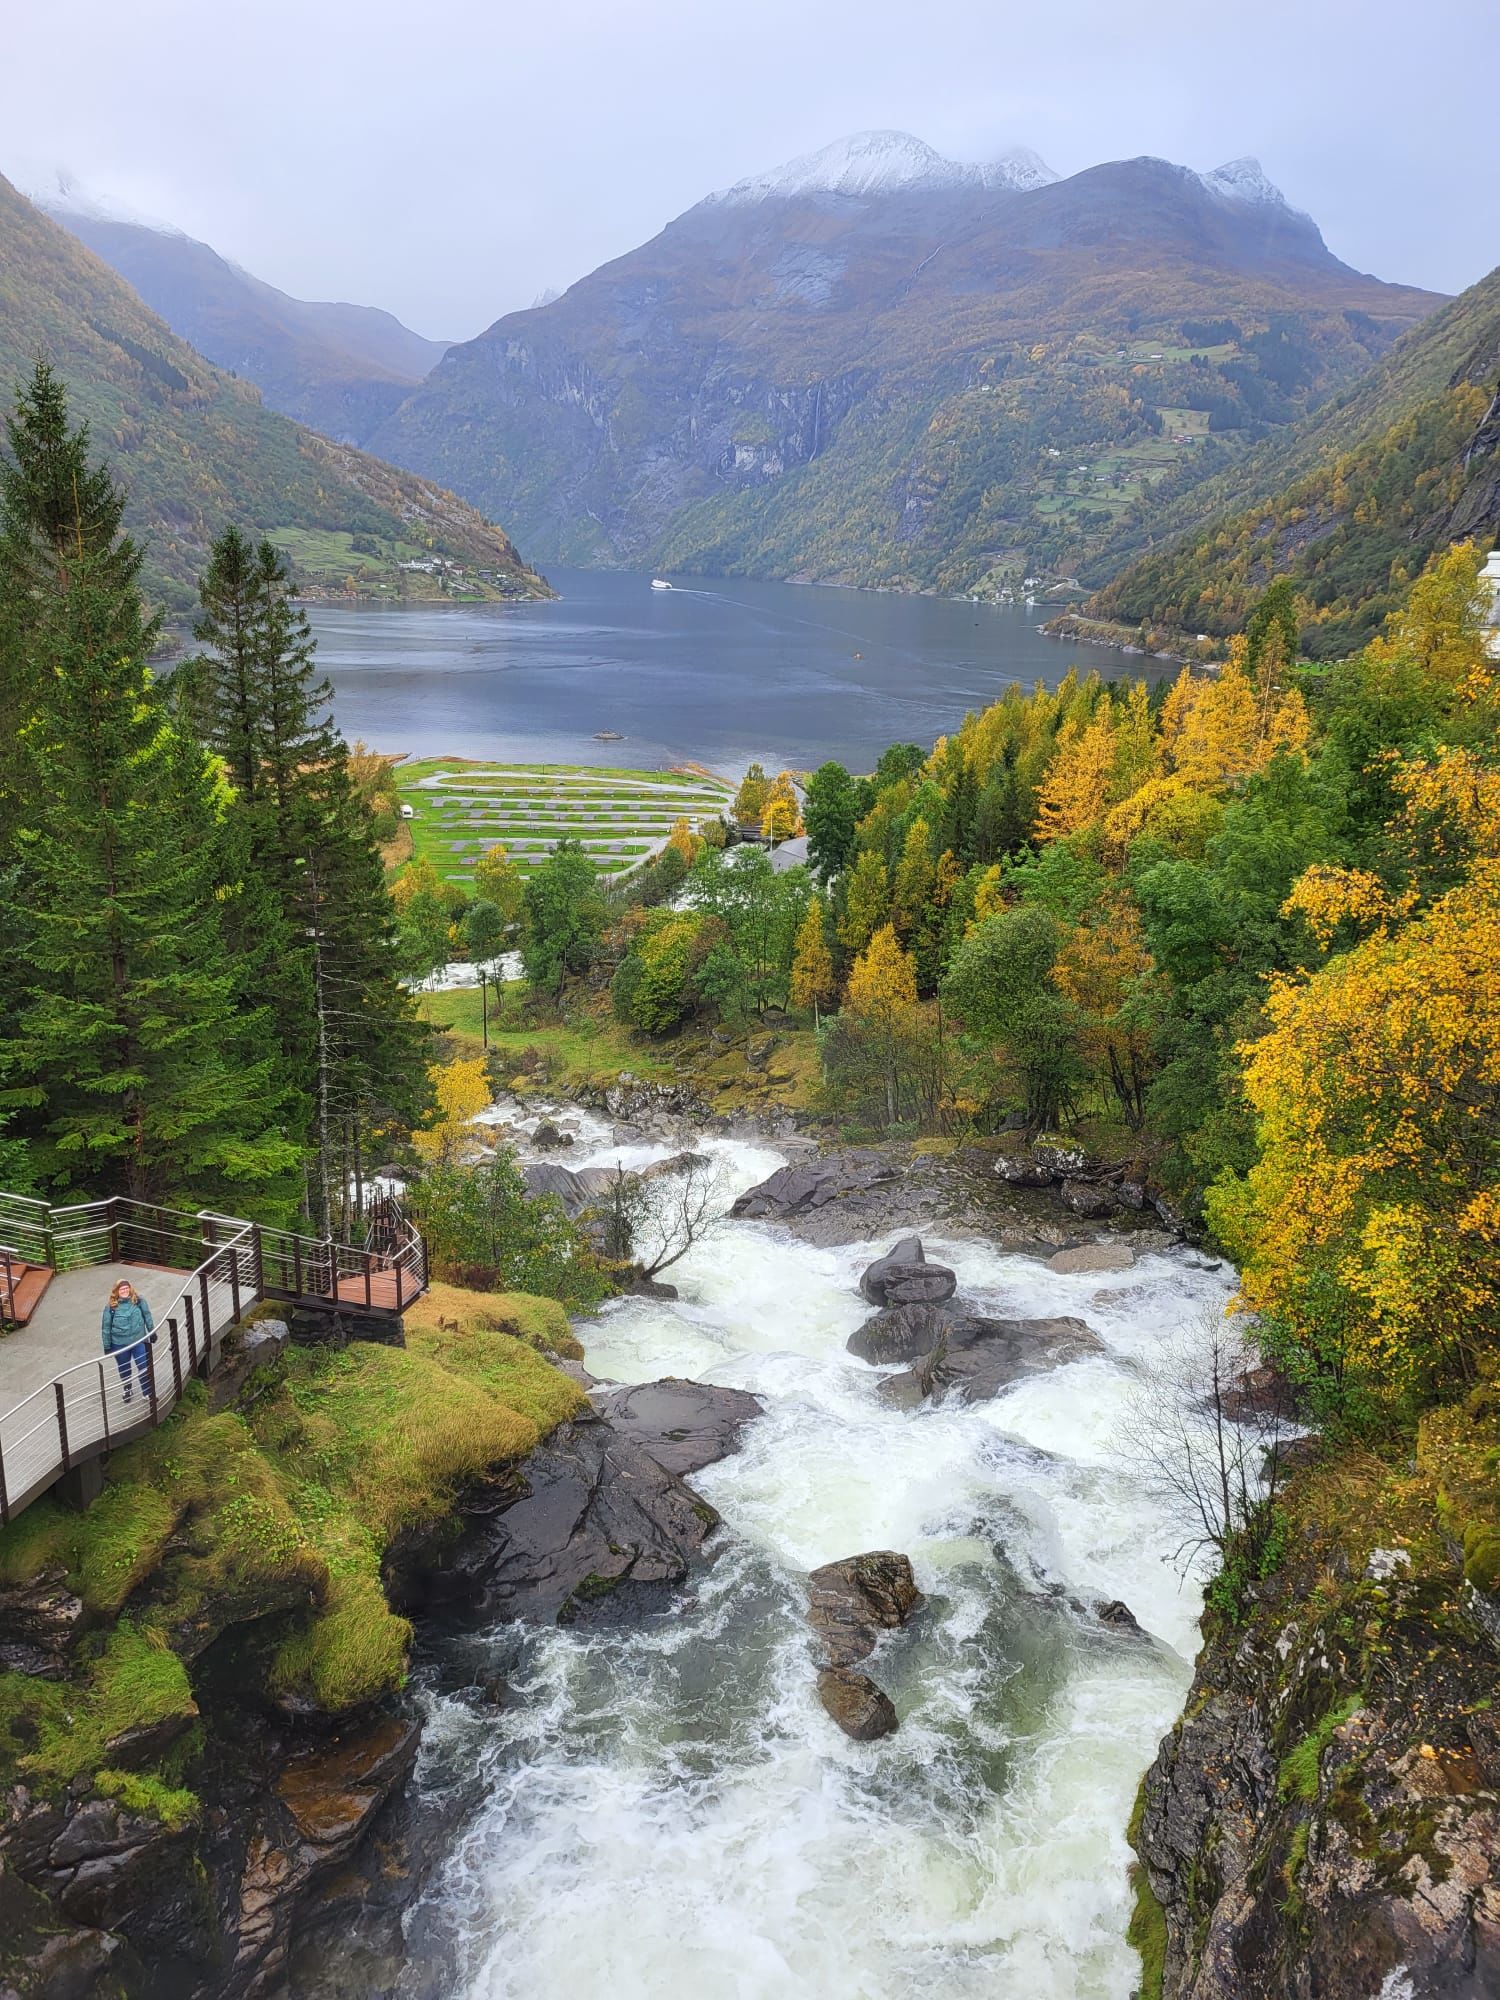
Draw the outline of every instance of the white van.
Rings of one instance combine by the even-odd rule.
[[[407,803],[403,803],[399,809],[400,817],[404,820],[410,820],[414,819],[415,815],[413,806]]]

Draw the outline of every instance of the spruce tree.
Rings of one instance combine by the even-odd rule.
[[[368,1139],[388,1125],[416,1123],[425,1098],[425,1047],[410,999],[400,984],[393,916],[379,857],[348,762],[348,749],[331,715],[331,688],[316,672],[315,648],[306,618],[292,600],[285,561],[268,541],[254,546],[233,526],[217,540],[202,587],[204,612],[196,631],[206,650],[193,664],[182,707],[221,758],[235,793],[249,877],[279,941],[267,983],[288,1082],[297,1094],[301,1131],[310,1153],[304,1206],[318,1232],[347,1227],[350,1188],[362,1185]]]
[[[22,598],[28,693],[19,740],[26,785],[17,802],[17,912],[30,935],[8,1044],[0,1054],[11,1087],[30,1107],[23,1119],[41,1177],[53,1187],[228,1204],[250,1188],[272,1198],[296,1159],[275,1118],[276,1085],[249,1023],[236,1016],[234,971],[220,926],[215,800],[203,759],[177,732],[146,662],[155,631],[138,593],[141,553],[119,529],[124,499],[88,454],[86,432],[68,430],[65,401],[50,372],[40,365],[9,431],[12,456],[1,485],[0,594]]]

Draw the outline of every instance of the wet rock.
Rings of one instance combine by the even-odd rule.
[[[1230,1421],[1238,1423],[1261,1419],[1293,1420],[1297,1411],[1294,1387],[1281,1372],[1267,1363],[1245,1368],[1223,1391],[1221,1401],[1223,1413]]]
[[[1092,1244],[1057,1252],[1047,1259],[1047,1269],[1059,1274],[1119,1272],[1132,1268],[1135,1261],[1134,1251],[1124,1245]]]
[[[956,1290],[956,1274],[946,1266],[927,1262],[921,1238],[913,1235],[903,1238],[883,1257],[872,1262],[862,1275],[859,1288],[863,1296],[875,1306],[930,1304],[951,1298]]]
[[[522,1178],[528,1193],[534,1197],[552,1196],[557,1199],[570,1220],[575,1220],[585,1210],[605,1200],[613,1190],[617,1179],[616,1168],[600,1166],[573,1170],[554,1162],[531,1162],[522,1166]]]
[[[85,1609],[80,1599],[68,1588],[65,1569],[51,1564],[28,1583],[0,1587],[0,1666],[39,1678],[60,1679],[69,1671],[71,1654],[79,1636]]]
[[[545,1151],[556,1150],[572,1145],[574,1141],[573,1135],[565,1131],[549,1118],[544,1118],[533,1127],[530,1136],[532,1145],[537,1149]]]
[[[163,1717],[153,1722],[134,1725],[110,1737],[104,1745],[102,1762],[105,1767],[118,1770],[136,1770],[155,1763],[193,1727],[198,1711],[194,1705],[179,1713]]]
[[[710,1156],[695,1151],[681,1151],[659,1161],[652,1162],[636,1170],[637,1178],[646,1181],[683,1174],[695,1169],[708,1167],[711,1163]]]
[[[1105,1350],[1102,1342],[1082,1320],[1069,1316],[1028,1320],[1003,1320],[956,1313],[945,1322],[937,1346],[904,1374],[881,1382],[878,1393],[894,1407],[909,1408],[926,1399],[953,1392],[965,1401],[986,1400],[1017,1380]]]
[[[809,1622],[815,1634],[815,1652],[827,1667],[844,1668],[869,1655],[883,1631],[900,1628],[923,1601],[907,1557],[895,1551],[874,1551],[826,1564],[808,1576]]]
[[[866,1675],[839,1668],[825,1668],[818,1673],[817,1686],[819,1697],[828,1715],[849,1737],[858,1742],[875,1741],[892,1733],[899,1727],[896,1711],[889,1697]]]
[[[226,1344],[220,1351],[220,1356],[209,1377],[208,1388],[211,1407],[220,1410],[238,1401],[245,1388],[255,1376],[276,1365],[291,1341],[291,1329],[285,1321],[272,1319],[257,1321],[241,1329],[232,1344]]]
[[[687,1475],[738,1451],[744,1427],[764,1412],[760,1398],[743,1390],[674,1378],[594,1394],[594,1408],[622,1435],[642,1447],[661,1466],[677,1476]]]
[[[320,1747],[288,1760],[275,1789],[301,1839],[326,1859],[340,1857],[352,1848],[391,1793],[408,1775],[417,1755],[420,1732],[416,1724],[404,1718],[383,1718],[372,1727],[341,1737],[328,1747]]]
[[[718,1513],[634,1440],[593,1416],[560,1426],[518,1467],[508,1467],[485,1489],[467,1497],[456,1538],[439,1531],[407,1538],[387,1556],[386,1581],[393,1600],[407,1611],[435,1602],[465,1600],[476,1609],[543,1620],[591,1617],[612,1594],[629,1591],[632,1603],[660,1601],[666,1588],[681,1582],[719,1520]]]
[[[1096,1614],[1100,1622],[1108,1627],[1142,1637],[1147,1635],[1127,1605],[1121,1600],[1112,1600],[1099,1606]]]
[[[885,1307],[863,1323],[846,1341],[846,1351],[861,1359],[876,1364],[911,1363],[930,1353],[936,1346],[955,1309],[946,1302],[891,1305]]]
[[[875,1148],[851,1150],[794,1163],[776,1170],[763,1182],[740,1195],[731,1208],[731,1215],[739,1218],[784,1220],[896,1181],[899,1170],[888,1156]]]
[[[1112,1193],[1105,1185],[1076,1179],[1067,1179],[1062,1182],[1059,1198],[1072,1213],[1084,1219],[1101,1219],[1113,1213],[1116,1206]]]

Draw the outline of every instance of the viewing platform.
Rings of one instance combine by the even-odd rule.
[[[66,1208],[0,1192],[0,1524],[6,1523],[58,1480],[161,1423],[175,1407],[187,1382],[216,1368],[227,1331],[255,1304],[270,1299],[297,1313],[393,1322],[427,1289],[426,1245],[393,1196],[381,1194],[370,1206],[364,1246],[312,1238],[207,1211],[186,1213],[118,1197]],[[116,1356],[100,1350],[100,1320],[112,1288],[124,1277],[151,1307],[155,1326],[146,1341],[144,1365],[120,1369]]]

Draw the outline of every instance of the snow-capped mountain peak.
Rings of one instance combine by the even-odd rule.
[[[763,174],[752,176],[708,198],[712,202],[738,205],[824,193],[856,198],[912,191],[931,192],[959,189],[1008,188],[1020,190],[1047,184],[1058,177],[1029,149],[1016,148],[985,167],[952,161],[912,134],[891,130],[873,130],[850,135]]]
[[[1254,205],[1291,209],[1281,190],[1267,176],[1257,158],[1245,156],[1228,162],[1207,173],[1201,174],[1199,178],[1208,191],[1224,199]]]
[[[70,215],[86,220],[127,224],[174,236],[185,234],[178,227],[147,213],[116,197],[91,190],[83,185],[64,166],[40,167],[24,163],[15,167],[13,183],[37,206],[52,215]]]
[[[1061,178],[1033,149],[1016,145],[979,169],[984,178],[984,185],[1026,191],[1052,184]]]

